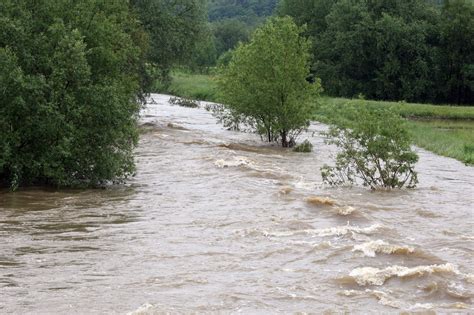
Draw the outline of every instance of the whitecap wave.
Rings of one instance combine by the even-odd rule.
[[[421,276],[426,274],[441,273],[450,273],[459,274],[458,269],[453,264],[447,263],[448,264],[437,265],[419,266],[411,268],[397,265],[388,267],[384,269],[369,267],[355,268],[349,275],[358,285],[362,286],[371,285],[375,285],[379,286],[384,284],[386,280],[396,276],[401,278],[413,276]]]
[[[225,159],[216,160],[214,163],[217,167],[222,168],[232,167],[243,166],[252,165],[253,163],[252,161],[245,157],[239,156],[235,156],[237,157],[234,157],[230,160],[223,160]]]
[[[368,227],[363,228],[361,227],[348,225],[321,229],[309,229],[289,231],[265,231],[262,233],[266,236],[282,237],[305,234],[307,235],[323,237],[326,236],[342,236],[350,233],[365,234],[372,234],[378,231],[382,226],[378,224],[375,224]]]
[[[355,212],[357,210],[354,207],[350,206],[346,206],[338,208],[337,209],[337,214],[344,216],[350,215],[351,214]]]
[[[363,252],[365,256],[371,257],[375,257],[376,253],[389,254],[410,254],[414,252],[414,247],[394,245],[381,240],[377,240],[373,241],[362,243],[364,244],[355,245],[352,251],[354,252],[358,251]]]

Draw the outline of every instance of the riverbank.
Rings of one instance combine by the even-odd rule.
[[[370,101],[366,100],[325,97],[321,97],[318,101],[314,115],[316,121],[328,122],[334,114],[334,109],[343,106],[367,106],[372,107],[387,106],[409,120],[407,125],[413,136],[413,140],[415,145],[440,155],[453,158],[468,164],[474,164],[474,107],[420,104],[401,102]],[[178,96],[207,101],[217,101],[217,85],[214,76],[206,75],[188,74],[179,72],[173,74],[173,82],[165,92]]]

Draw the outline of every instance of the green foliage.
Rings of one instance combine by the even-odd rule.
[[[214,66],[219,65],[219,60],[221,56],[225,55],[236,47],[239,42],[247,42],[251,34],[257,26],[261,24],[267,16],[271,15],[275,7],[278,0],[241,0],[237,1],[219,0],[210,0],[207,4],[208,11],[207,11],[210,23],[205,26],[206,31],[204,36],[198,41],[190,60],[190,67],[193,72],[209,73]]]
[[[324,122],[333,122],[332,117],[342,116],[350,120],[350,111],[345,111],[346,107],[358,106],[370,108],[385,108],[400,115],[405,118],[411,119],[406,125],[413,138],[413,143],[420,147],[441,155],[454,158],[469,164],[474,164],[474,160],[469,150],[465,151],[464,147],[474,147],[474,107],[446,106],[397,102],[351,100],[339,98],[322,97],[318,99],[318,103],[314,112],[314,119]],[[189,74],[173,73],[172,94],[201,100],[216,101],[216,82],[212,76]],[[214,106],[209,106],[209,109],[214,109]]]
[[[250,34],[250,29],[244,22],[234,19],[228,19],[223,21],[215,22],[212,27],[214,35],[217,54],[219,56],[226,52],[235,48],[239,42],[247,42],[249,38]]]
[[[386,109],[403,117],[409,119],[406,124],[415,145],[441,155],[454,158],[464,162],[469,163],[469,154],[465,153],[464,146],[474,146],[474,107],[445,106],[399,102],[366,101],[324,97],[320,99],[314,118],[317,120],[328,123],[339,123],[346,120],[350,122],[353,118],[351,107],[364,108],[368,110]]]
[[[224,68],[218,84],[221,100],[230,113],[232,118],[249,124],[258,133],[270,142],[279,140],[283,147],[291,146],[301,130],[308,126],[311,113],[310,99],[316,95],[319,83],[312,84],[306,81],[309,74],[308,64],[310,43],[300,36],[302,29],[297,27],[290,18],[272,18],[261,27],[257,29],[249,43],[240,45],[233,54],[232,59],[228,66]]]
[[[361,93],[370,99],[418,101],[427,102],[451,102],[461,104],[474,104],[474,7],[471,0],[448,0],[441,9],[438,1],[414,0],[403,1],[381,0],[377,1],[355,0],[281,0],[278,10],[278,14],[292,16],[299,25],[307,24],[306,35],[313,40],[313,61],[312,71],[320,77],[325,90],[329,95],[346,97],[353,97]]]
[[[150,40],[150,47],[148,56],[148,60],[154,64],[160,72],[158,73],[160,79],[167,83],[169,82],[169,74],[173,66],[187,63],[192,60],[193,52],[201,40],[206,37],[207,26],[206,21],[205,0],[130,0],[132,4],[139,16],[142,24],[145,29],[149,34]]]
[[[338,0],[281,0],[278,4],[276,12],[280,16],[289,16],[293,17],[298,25],[307,25],[306,35],[313,38],[315,46],[319,43],[315,40],[319,34],[326,30],[327,28],[326,16],[330,13],[332,7]]]
[[[472,144],[470,145],[464,145],[463,149],[464,153],[464,162],[467,164],[474,164],[474,145]]]
[[[306,140],[301,143],[297,145],[293,148],[293,151],[296,152],[308,153],[312,152],[313,148],[313,147],[312,143],[307,140]]]
[[[417,183],[417,175],[413,168],[419,157],[410,149],[411,139],[408,131],[405,127],[403,120],[397,115],[386,109],[367,110],[363,107],[355,107],[351,109],[352,117],[351,121],[345,120],[330,128],[328,143],[336,145],[341,151],[337,154],[335,166],[331,167],[326,165],[321,169],[323,180],[330,185],[354,184],[360,180],[364,186],[368,186],[372,189],[385,188],[401,188],[405,186],[412,189]]]
[[[260,17],[265,17],[271,15],[278,1],[279,0],[241,0],[237,1],[221,0],[209,0],[209,17],[210,21],[217,21],[232,18],[238,19],[250,25],[254,25],[260,23]]]
[[[82,185],[95,185],[124,178],[134,172],[132,150],[137,141],[136,119],[140,106],[138,102],[143,64],[142,59],[146,45],[145,36],[125,2],[54,0],[31,1],[21,0],[3,0],[0,5],[0,116],[0,179],[13,188],[22,185],[41,183],[63,186]]]
[[[454,103],[461,104],[474,104],[474,4],[465,0],[451,0],[445,2],[442,11],[442,16],[440,26],[440,31],[441,43],[439,51],[439,58],[438,63],[440,68],[439,77],[439,83],[442,88],[439,92],[442,98]]]
[[[436,17],[434,12],[423,0],[403,1],[380,1],[370,5],[362,1],[355,4],[348,0],[342,0],[333,6],[331,11],[326,18],[329,24],[327,30],[321,36],[321,45],[315,50],[315,71],[321,74],[322,80],[327,80],[326,90],[332,94],[350,97],[362,93],[371,99],[396,100],[408,100],[425,99],[430,84],[430,69],[432,52],[427,44],[431,39]]]
[[[218,54],[214,37],[211,30],[207,28],[201,39],[197,42],[192,54],[191,58],[188,64],[190,68],[193,72],[202,73],[209,73],[215,65],[217,58]]]

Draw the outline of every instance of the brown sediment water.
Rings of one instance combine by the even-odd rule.
[[[474,169],[454,160],[417,149],[421,159],[416,167],[421,182],[415,190],[373,191],[357,187],[332,188],[324,186],[318,169],[325,163],[330,163],[334,148],[325,144],[321,133],[327,127],[314,122],[300,140],[307,138],[314,144],[314,152],[309,154],[296,153],[263,143],[253,134],[233,132],[223,129],[207,111],[168,105],[168,95],[152,95],[153,101],[143,110],[141,122],[145,131],[136,150],[137,175],[124,185],[98,190],[51,190],[40,188],[22,189],[14,193],[0,192],[0,314],[123,314],[190,313],[341,313],[368,314],[455,313],[468,314],[473,312],[474,267],[473,254],[473,218]],[[314,196],[323,196],[334,202],[330,206],[308,202]]]

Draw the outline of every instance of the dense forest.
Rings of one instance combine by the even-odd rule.
[[[306,35],[313,43],[312,75],[322,79],[326,95],[348,97],[363,97],[371,99],[461,104],[472,104],[474,100],[474,11],[472,2],[467,0],[442,1],[438,0],[383,1],[356,0],[287,0],[235,1],[213,0],[208,3],[208,22],[204,37],[189,64],[194,71],[207,72],[215,66],[229,62],[231,52],[239,42],[248,42],[254,29],[270,15],[291,16],[299,26],[306,26]]]
[[[329,95],[349,97],[360,95],[371,99],[466,104],[474,104],[474,8],[470,2],[463,0],[446,1],[442,7],[422,0],[396,1],[383,0],[379,1],[359,0],[355,1],[341,0],[335,1],[321,0],[317,1],[281,0],[277,14],[292,16],[299,25],[307,24],[307,36],[313,40],[313,74],[322,79],[325,90]]]
[[[210,0],[208,5],[209,19],[212,22],[232,18],[245,21],[249,24],[254,24],[264,18],[272,14],[277,4],[278,0]]]
[[[444,1],[436,0],[382,1],[358,0],[309,0],[251,1],[231,1],[215,0],[208,3],[211,39],[207,42],[213,47],[207,51],[213,55],[195,61],[196,68],[206,70],[218,63],[219,56],[224,63],[228,61],[228,52],[237,46],[237,42],[247,42],[254,28],[261,23],[264,17],[273,13],[282,16],[289,15],[301,26],[306,25],[306,36],[313,41],[312,75],[322,79],[325,93],[332,96],[353,97],[363,97],[371,99],[461,104],[474,104],[474,11],[472,2],[468,0],[456,0]]]

